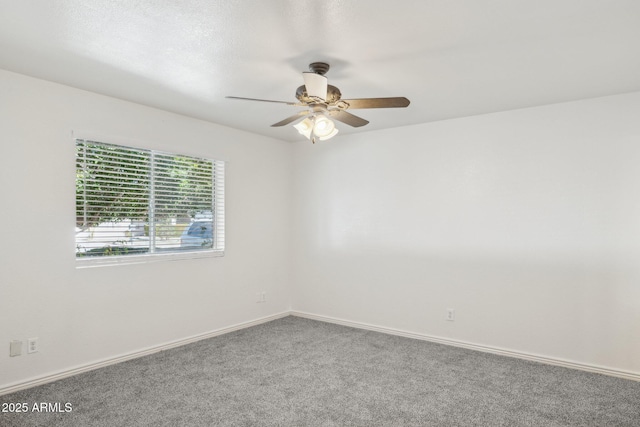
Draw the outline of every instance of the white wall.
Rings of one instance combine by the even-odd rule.
[[[640,120],[640,93],[630,94],[353,135],[341,135],[322,144],[287,143],[0,70],[0,188],[2,236],[0,251],[0,364],[0,388],[247,321],[293,309],[305,312],[640,373]],[[225,257],[77,270],[74,258],[74,149],[71,130],[99,133],[153,148],[227,160],[227,249]],[[9,358],[7,349],[10,340],[40,337],[40,353]],[[444,321],[445,308],[456,308],[456,322]],[[255,304],[257,291],[268,292],[267,304]]]
[[[640,93],[629,94],[339,137],[316,145],[300,143],[294,146],[293,310],[592,365],[640,373]],[[456,309],[456,321],[444,321],[446,308]]]
[[[83,91],[0,70],[1,197],[0,222],[2,226],[0,257],[0,388],[61,371],[289,310],[291,144]],[[74,154],[73,129],[128,139],[150,148],[227,160],[227,248],[225,257],[76,270],[74,255]],[[10,340],[40,337],[40,352],[10,358],[8,349]],[[267,304],[255,304],[257,291],[267,291]]]

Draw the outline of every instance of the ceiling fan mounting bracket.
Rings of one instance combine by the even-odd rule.
[[[321,75],[325,75],[329,70],[330,69],[330,65],[326,63],[322,62],[314,62],[310,64],[309,65],[309,70],[314,73]]]

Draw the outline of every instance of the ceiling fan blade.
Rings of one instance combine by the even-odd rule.
[[[348,103],[350,109],[382,108],[401,108],[406,107],[411,103],[408,99],[404,97],[389,97],[387,98],[374,98],[352,99],[344,99],[341,101]]]
[[[328,80],[325,76],[312,72],[303,72],[303,77],[308,97],[315,97],[319,98],[324,101],[326,99],[327,93]]]
[[[262,99],[250,98],[231,96],[226,96],[226,98],[231,99],[245,100],[252,101],[268,102],[275,103],[280,103],[288,105],[297,106],[305,106],[305,104],[295,103],[282,101],[268,100]]]
[[[342,110],[330,110],[329,113],[330,117],[334,119],[347,124],[353,127],[360,127],[365,125],[369,123],[369,121]]]
[[[295,121],[304,116],[308,115],[310,111],[302,111],[285,119],[270,126],[273,127],[278,127],[286,125]]]

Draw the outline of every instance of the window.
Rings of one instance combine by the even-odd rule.
[[[80,139],[76,139],[76,257],[79,261],[99,264],[146,259],[150,257],[175,256],[182,254],[187,257],[209,254],[222,255],[224,250],[224,162],[220,161],[128,147]]]

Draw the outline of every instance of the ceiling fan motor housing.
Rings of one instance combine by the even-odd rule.
[[[331,85],[327,85],[327,89],[326,104],[333,104],[337,102],[341,99],[341,94],[340,90],[336,87]],[[296,98],[303,103],[310,104],[317,103],[317,100],[308,96],[305,85],[299,86],[296,91]]]

